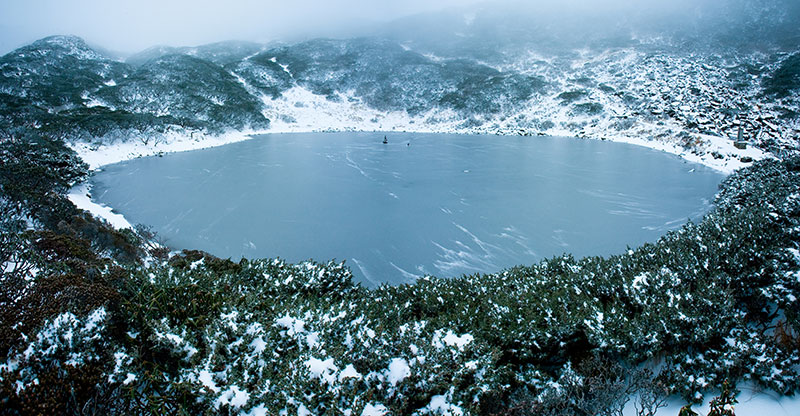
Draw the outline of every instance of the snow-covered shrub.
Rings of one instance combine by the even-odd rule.
[[[108,314],[104,308],[98,308],[81,317],[69,312],[63,313],[44,323],[40,330],[28,336],[20,348],[14,348],[10,350],[5,361],[0,364],[0,395],[3,407],[10,412],[35,413],[76,413],[86,404],[103,394],[104,375],[108,368]]]

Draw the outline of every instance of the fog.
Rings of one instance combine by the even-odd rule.
[[[349,36],[364,28],[407,15],[473,3],[477,0],[407,0],[397,1],[375,0],[233,0],[219,1],[197,0],[148,0],[126,1],[101,0],[1,0],[0,8],[0,54],[43,37],[56,34],[72,34],[82,37],[91,43],[122,52],[135,52],[154,45],[189,46],[230,39],[249,40],[262,42],[297,37],[324,36]]]
[[[72,34],[82,37],[93,45],[124,53],[133,53],[154,45],[189,46],[234,39],[261,42],[298,40],[314,37],[348,37],[369,34],[379,34],[420,43],[451,42],[453,33],[463,34],[465,24],[470,27],[468,37],[499,36],[510,41],[529,36],[531,30],[550,32],[556,37],[591,41],[601,30],[606,32],[600,36],[634,36],[636,31],[676,30],[697,33],[705,31],[727,31],[747,35],[746,30],[791,32],[790,41],[797,41],[797,20],[800,16],[800,0],[502,0],[335,0],[297,0],[289,1],[229,0],[224,2],[201,0],[147,0],[119,2],[107,0],[2,0],[0,7],[0,54],[43,37],[56,34]]]

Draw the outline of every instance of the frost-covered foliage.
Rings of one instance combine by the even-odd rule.
[[[470,115],[475,114],[498,113],[524,103],[532,96],[541,91],[545,84],[540,78],[501,71],[469,60],[437,60],[406,49],[394,42],[365,38],[349,40],[315,40],[264,52],[248,61],[248,67],[262,70],[255,74],[251,68],[242,74],[248,81],[253,77],[253,85],[263,84],[266,79],[276,80],[263,90],[266,94],[275,95],[274,86],[288,86],[288,81],[334,100],[338,99],[338,94],[351,93],[369,106],[380,111],[403,111],[413,116],[435,108],[450,109]]]
[[[108,313],[101,307],[80,318],[69,312],[62,313],[45,322],[32,337],[24,339],[19,350],[13,349],[5,356],[0,367],[3,412],[35,414],[57,409],[63,412],[75,411],[86,407],[85,398],[103,389],[95,383],[103,383],[102,374],[110,370],[107,346],[108,330]],[[107,403],[99,403],[101,409]]]
[[[81,39],[73,36],[52,36],[35,42],[0,58],[0,93],[15,97],[21,97],[35,106],[47,108],[68,108],[82,105],[84,101],[82,96],[85,92],[98,89],[111,79],[125,77],[129,71],[126,65],[106,58],[93,50]]]
[[[662,395],[675,392],[691,402],[702,401],[704,392],[746,379],[788,395],[799,390],[800,260],[798,225],[800,210],[800,159],[763,161],[726,179],[713,211],[700,224],[691,223],[655,242],[609,258],[563,256],[493,274],[448,278],[425,277],[413,284],[367,289],[353,283],[350,270],[341,263],[302,262],[294,265],[279,259],[227,261],[193,250],[167,258],[163,253],[147,257],[147,265],[127,265],[124,279],[107,281],[115,294],[79,311],[74,304],[18,331],[0,370],[8,409],[21,409],[35,397],[59,397],[59,390],[37,388],[36,377],[55,377],[71,389],[96,387],[82,397],[86,402],[122,413],[318,414],[559,414],[569,411],[612,414],[634,396],[638,405],[656,408]],[[634,369],[656,363],[655,374]]]
[[[270,122],[261,113],[261,102],[246,91],[236,77],[215,63],[183,54],[162,56],[137,67],[110,59],[96,52],[77,37],[55,36],[46,38],[12,52],[0,58],[0,128],[11,126],[26,126],[42,129],[73,140],[103,137],[107,140],[130,139],[143,134],[153,135],[173,129],[220,131],[226,129],[265,129]],[[208,57],[216,56],[210,51]]]
[[[269,124],[260,112],[261,102],[248,93],[234,76],[219,66],[201,59],[185,55],[167,55],[144,64],[129,76],[119,80],[97,92],[97,97],[106,107],[123,109],[134,113],[173,117],[187,124],[195,122],[205,127],[242,129],[246,128],[263,129]]]
[[[598,138],[653,139],[678,145],[703,156],[702,135],[736,137],[740,129],[751,144],[768,150],[795,149],[800,125],[800,102],[797,95],[797,47],[772,39],[759,46],[735,43],[738,47],[691,47],[669,40],[637,39],[626,33],[620,41],[588,43],[586,47],[556,47],[495,28],[499,32],[485,38],[508,39],[504,45],[482,45],[490,50],[457,46],[437,37],[440,48],[416,37],[390,39],[373,37],[338,40],[318,39],[270,48],[257,44],[226,42],[190,48],[153,48],[132,57],[130,62],[117,62],[91,49],[79,37],[49,37],[0,57],[0,127],[23,126],[44,130],[64,139],[99,144],[135,140],[151,146],[175,134],[220,133],[226,130],[378,130],[382,129],[476,133],[573,135]],[[464,39],[450,39],[456,44],[466,41],[476,45],[488,34],[481,31]],[[521,33],[528,33],[527,22],[514,21]],[[468,34],[477,27],[461,27]]]
[[[180,54],[194,56],[214,63],[220,65],[225,65],[240,61],[247,57],[258,53],[266,47],[258,43],[242,41],[223,41],[195,47],[178,47],[158,46],[152,47],[126,58],[124,62],[137,66],[143,65],[150,61],[169,55]]]
[[[778,68],[770,78],[764,80],[765,93],[775,95],[780,97],[784,97],[800,89],[800,54],[794,54],[783,60]]]

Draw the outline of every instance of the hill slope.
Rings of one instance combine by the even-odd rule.
[[[519,44],[496,50],[502,57],[482,61],[480,53],[448,58],[458,47],[441,56],[417,42],[372,38],[342,40],[320,39],[268,49],[256,44],[220,43],[204,47],[149,51],[150,59],[134,65],[105,58],[75,37],[50,37],[0,57],[0,126],[25,125],[37,126],[73,140],[106,142],[176,132],[242,130],[405,130],[480,133],[569,135],[584,137],[657,140],[681,146],[701,157],[712,157],[704,135],[735,138],[740,130],[756,146],[775,152],[796,148],[800,128],[796,73],[796,48],[783,48],[778,40],[754,50],[745,46],[691,49],[631,39],[621,43],[574,49]]]

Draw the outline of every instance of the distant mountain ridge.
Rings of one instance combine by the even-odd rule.
[[[673,44],[630,39],[617,45],[604,44],[579,49],[512,42],[497,55],[487,55],[479,48],[462,56],[463,46],[441,39],[442,55],[410,38],[368,37],[341,40],[319,39],[269,48],[255,43],[230,41],[188,48],[150,48],[123,62],[106,57],[75,36],[51,36],[0,57],[0,129],[23,125],[47,130],[72,141],[106,142],[169,132],[245,130],[255,131],[338,130],[407,130],[513,134],[551,134],[596,137],[650,137],[677,142],[691,149],[698,133],[734,137],[740,128],[753,143],[774,151],[797,148],[800,107],[797,57],[800,47],[786,48],[777,42],[754,49],[744,47],[690,50]],[[479,25],[477,17],[466,26]]]
[[[241,41],[223,41],[195,47],[183,47],[155,46],[125,58],[125,62],[137,66],[144,64],[151,60],[159,58],[163,56],[175,54],[188,55],[209,61],[219,65],[224,65],[242,60],[248,56],[256,54],[266,49],[266,45],[253,42]]]

